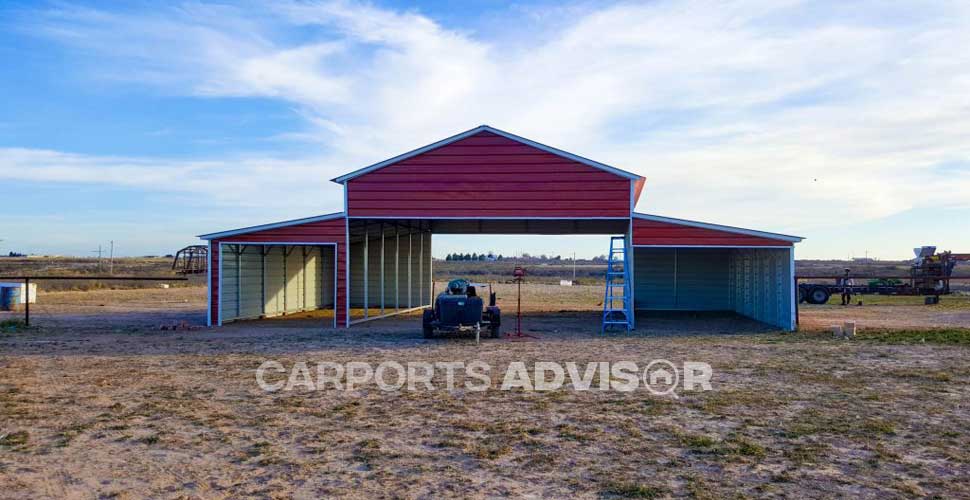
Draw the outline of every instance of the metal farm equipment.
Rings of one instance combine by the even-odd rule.
[[[500,310],[496,305],[496,293],[489,291],[489,305],[485,307],[482,298],[477,295],[477,287],[482,285],[471,283],[463,279],[457,279],[449,282],[446,290],[436,297],[433,307],[423,311],[423,332],[425,338],[433,338],[439,333],[474,332],[478,340],[482,328],[487,328],[492,338],[499,338],[501,321]]]
[[[179,250],[175,255],[172,266],[172,270],[179,274],[203,274],[207,272],[208,268],[208,247],[204,245],[192,245]]]
[[[836,284],[802,283],[798,285],[799,301],[811,304],[826,304],[832,294],[841,294],[843,290],[847,290],[852,294],[911,295],[924,295],[934,297],[934,302],[942,295],[951,294],[950,283],[953,270],[957,263],[970,261],[970,254],[954,254],[948,251],[937,253],[935,246],[925,246],[914,249],[915,258],[910,269],[909,276],[862,278],[849,275],[834,277]],[[848,279],[867,279],[867,284],[845,284]],[[821,279],[829,277],[816,277],[813,279]]]

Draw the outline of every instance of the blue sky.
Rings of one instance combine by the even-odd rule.
[[[803,2],[787,0],[723,2],[488,2],[368,3],[319,1],[211,3],[199,2],[4,2],[0,8],[0,240],[0,251],[85,255],[112,239],[122,255],[163,254],[195,241],[194,234],[341,210],[341,190],[329,178],[484,123],[644,175],[648,181],[638,211],[806,236],[798,251],[799,258],[837,258],[849,255],[906,258],[914,246],[928,244],[970,252],[970,52],[970,6],[965,2]],[[486,248],[503,253],[602,254],[608,242],[602,238],[438,238],[435,253]]]

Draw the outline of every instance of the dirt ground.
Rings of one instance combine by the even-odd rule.
[[[600,336],[593,290],[544,287],[549,297],[529,288],[523,327],[530,336],[523,340],[423,339],[414,314],[366,323],[349,330],[332,330],[318,317],[234,323],[218,329],[160,331],[157,326],[183,320],[194,325],[204,321],[204,288],[43,293],[36,309],[36,328],[0,334],[0,497],[42,498],[424,497],[720,498],[727,496],[970,497],[970,413],[968,409],[970,298],[946,297],[938,307],[903,298],[866,298],[863,306],[802,306],[800,323],[809,333],[848,319],[875,333],[853,341],[836,341],[821,333],[784,334],[744,318],[715,315],[640,317],[637,331]],[[435,390],[385,391],[370,382],[350,392],[328,388],[267,392],[257,386],[256,369],[270,359],[288,368],[305,361],[314,373],[318,362],[487,362],[495,385],[511,362],[646,362],[654,359],[706,362],[713,366],[712,391],[680,391],[678,398],[653,395],[642,387],[631,392],[561,389],[545,392],[486,390],[444,390],[442,369],[435,374]],[[946,325],[950,346],[908,331]],[[900,336],[878,337],[887,325]],[[286,373],[268,377],[285,382]]]

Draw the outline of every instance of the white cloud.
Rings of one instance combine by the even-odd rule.
[[[53,152],[5,151],[0,176],[68,181],[136,183],[137,187],[179,189],[226,198],[225,185],[235,191],[225,202],[244,202],[257,186],[313,196],[303,174],[323,180],[484,122],[642,174],[649,179],[639,210],[795,232],[885,217],[912,208],[967,205],[970,182],[970,56],[970,18],[965,2],[889,5],[882,2],[803,2],[794,1],[656,2],[573,9],[571,21],[564,16],[529,16],[529,32],[516,32],[514,12],[494,30],[504,36],[489,38],[487,26],[474,33],[439,24],[424,15],[347,2],[300,2],[230,7],[191,4],[145,13],[114,13],[68,8],[37,17],[36,28],[66,44],[92,52],[100,62],[95,73],[159,86],[168,92],[202,96],[259,96],[289,101],[305,116],[309,131],[286,133],[287,137],[318,141],[327,154],[299,161],[255,159],[184,162],[90,158]],[[189,172],[194,175],[188,183],[164,183]],[[306,204],[299,196],[289,196],[286,203]]]

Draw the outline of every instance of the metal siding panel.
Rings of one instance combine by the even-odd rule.
[[[639,245],[680,245],[684,246],[697,245],[752,246],[791,246],[792,242],[711,229],[634,218],[634,244]]]
[[[320,249],[316,247],[309,247],[301,250],[305,251],[303,276],[304,282],[304,308],[308,310],[320,309],[321,299],[321,268]]]
[[[225,245],[223,248],[224,254],[222,266],[222,289],[220,294],[221,300],[220,306],[223,321],[229,321],[238,317],[239,313],[239,307],[237,295],[238,289],[237,275],[238,271],[237,260],[237,251],[235,246]]]
[[[359,176],[347,182],[347,212],[349,216],[378,216],[497,217],[508,216],[531,217],[630,217],[630,198],[629,179],[504,137],[482,133],[443,146]],[[441,192],[464,194],[471,191],[482,193],[481,197],[456,206],[442,201]]]
[[[675,308],[674,293],[675,282],[674,267],[674,249],[634,248],[634,266],[636,270],[634,286],[635,308],[642,310],[671,310]]]
[[[423,273],[424,277],[423,286],[423,300],[421,305],[431,305],[433,294],[432,295],[433,281],[432,246],[432,240],[433,236],[431,232],[425,233],[424,242],[424,262]],[[484,298],[487,302],[487,297]]]
[[[791,270],[789,249],[737,249],[731,254],[736,268],[736,287],[739,291],[734,304],[735,311],[756,320],[785,329],[790,329],[790,309],[792,305],[792,286],[788,283]]]
[[[285,246],[286,258],[285,263],[286,281],[284,297],[284,302],[285,312],[289,313],[303,311],[303,261],[301,248],[298,246]]]
[[[281,314],[284,310],[284,302],[285,284],[283,248],[280,246],[268,246],[266,252],[264,274],[265,272],[264,291],[264,310],[266,316],[275,316]]]
[[[321,308],[331,308],[335,306],[334,298],[334,278],[336,271],[334,268],[334,257],[335,247],[331,246],[323,246],[318,249],[320,261],[320,282],[319,303]]]
[[[681,310],[706,311],[730,311],[728,278],[729,266],[729,250],[721,249],[677,249],[677,276],[676,309]]]
[[[243,252],[240,257],[240,285],[239,294],[240,298],[239,317],[244,318],[257,318],[262,315],[262,259],[261,252],[263,247],[242,246]]]
[[[375,228],[372,233],[369,245],[368,268],[368,303],[370,308],[379,308],[381,303],[381,285],[380,280],[381,260],[381,245],[379,229]]]
[[[408,299],[409,294],[408,287],[409,282],[408,280],[411,258],[408,234],[401,234],[399,239],[398,260],[398,279],[400,283],[400,288],[398,291],[398,300],[402,309],[410,306]]]
[[[364,247],[363,242],[350,243],[350,292],[349,299],[351,308],[359,308],[363,307],[364,301],[364,262],[363,258],[364,252]]]
[[[209,284],[209,300],[210,316],[209,320],[212,325],[219,325],[219,319],[221,296],[221,291],[219,287],[221,273],[220,246],[220,241],[212,241],[210,245],[210,249]]]
[[[395,292],[398,278],[395,269],[395,260],[397,240],[394,230],[386,229],[385,232],[384,257],[384,299],[385,309],[394,309],[398,308],[395,297]]]

